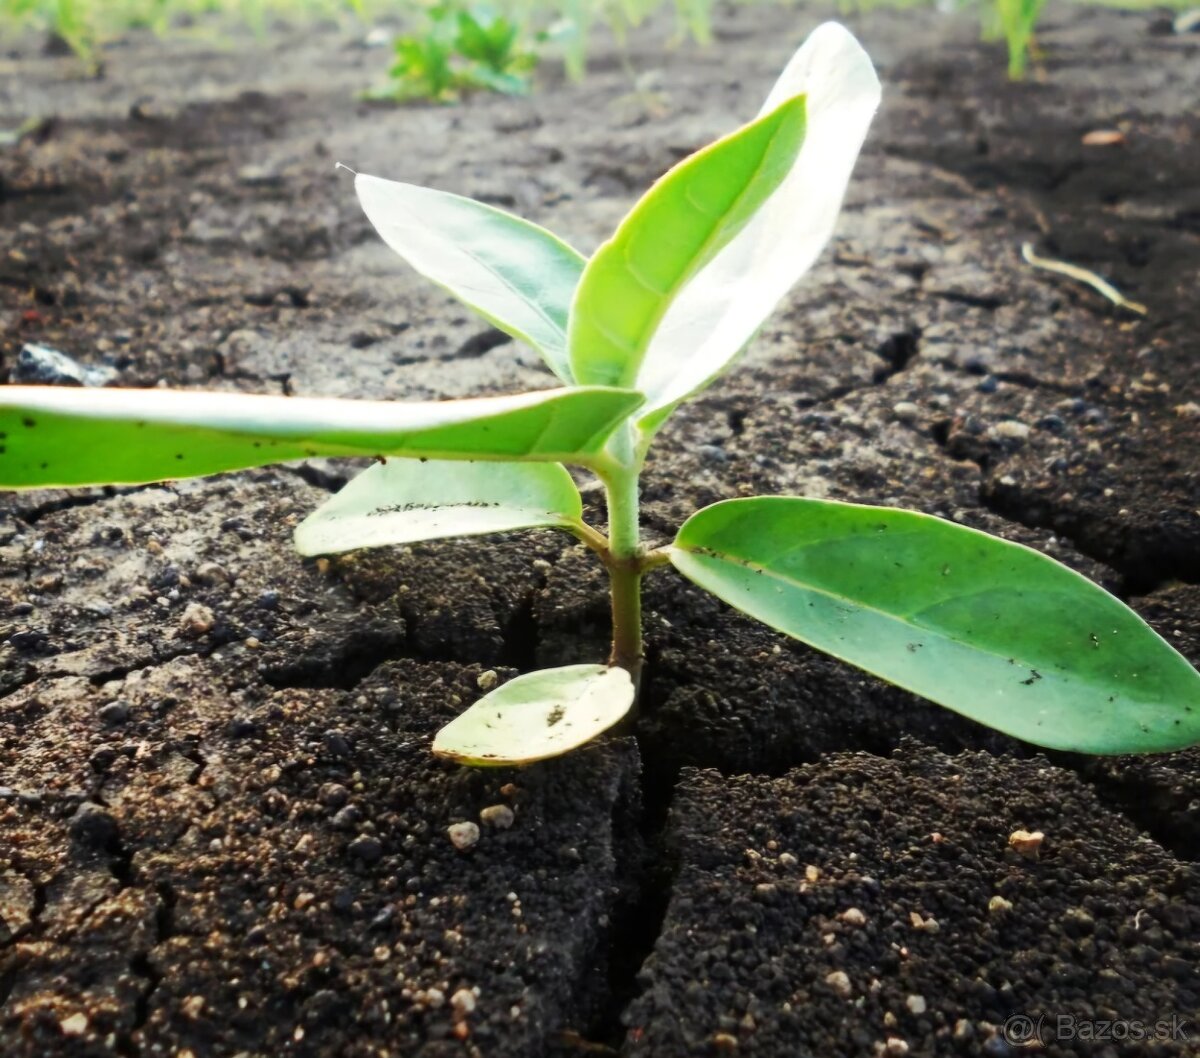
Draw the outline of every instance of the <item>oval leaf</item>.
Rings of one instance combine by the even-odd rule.
[[[1127,607],[1098,586],[1039,552],[933,517],[909,511],[785,497],[725,501],[698,512],[681,529],[670,556],[683,574],[740,610],[819,649],[1005,733],[1049,748],[1096,753],[1166,751],[1200,743],[1200,674]]]
[[[833,22],[818,27],[795,54],[769,95],[761,113],[768,114],[798,94],[806,98],[807,124],[803,145],[780,186],[727,246],[685,286],[663,317],[632,386],[648,395],[642,414],[645,429],[653,429],[667,417],[662,413],[718,376],[744,348],[790,288],[810,269],[830,237],[849,178],[880,96],[880,85],[868,56],[849,32]]]
[[[582,519],[582,503],[573,479],[562,465],[546,463],[489,463],[396,459],[369,467],[301,523],[293,534],[297,552],[307,556],[456,536],[476,535],[540,526],[571,527]]]
[[[571,751],[616,724],[631,708],[636,692],[627,670],[599,665],[576,665],[526,673],[495,689],[438,732],[433,744],[434,754],[472,766],[522,765]]]
[[[736,236],[787,175],[805,137],[805,100],[801,97],[787,100],[763,117],[685,159],[655,183],[588,263],[577,289],[570,317],[570,345],[573,374],[580,382],[598,384],[634,383],[638,377],[644,354],[662,318],[686,282]]]
[[[586,259],[555,235],[528,221],[471,199],[432,189],[358,174],[354,183],[363,210],[386,243],[418,272],[432,280],[501,329],[535,348],[558,378],[568,385],[573,383],[566,338],[569,307]]]
[[[385,402],[179,391],[0,386],[0,488],[142,483],[198,476],[316,456],[388,455],[437,458],[585,463],[603,447],[612,430],[640,404],[641,396],[626,391],[581,387],[509,396],[435,402]]]

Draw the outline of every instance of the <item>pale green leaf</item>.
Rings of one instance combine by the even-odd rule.
[[[1095,754],[1176,750],[1200,742],[1200,674],[1124,604],[1087,579],[1038,552],[946,521],[910,511],[786,497],[722,501],[695,514],[681,529],[671,551],[672,562],[687,577],[744,612],[819,649],[1005,733],[1047,747]]]
[[[432,189],[358,174],[354,183],[363,209],[385,242],[417,271],[439,285],[501,329],[536,348],[559,379],[568,385],[574,382],[568,358],[566,332],[570,303],[586,261],[579,253],[551,233],[533,223],[471,199]]]
[[[521,765],[556,756],[580,746],[617,723],[631,708],[636,693],[628,671],[599,665],[576,665],[532,672],[517,677],[486,695],[436,734],[432,748],[436,755],[475,766]]]
[[[551,463],[490,463],[431,460],[392,459],[366,469],[300,524],[294,534],[295,546],[301,555],[319,555],[448,537],[476,535],[540,526],[568,528],[581,522],[582,502],[572,478],[562,465]]]
[[[719,376],[747,345],[792,286],[812,267],[831,235],[855,161],[880,98],[880,85],[869,58],[853,36],[840,25],[828,22],[815,30],[792,58],[766,100],[759,115],[769,115],[788,100],[802,95],[806,102],[805,140],[780,185],[727,245],[686,284],[666,310],[630,386],[648,394],[641,416],[643,429],[650,433],[665,419],[669,409]],[[655,238],[653,229],[645,234],[647,241]]]
[[[654,184],[587,264],[572,303],[569,330],[572,370],[577,381],[594,384],[636,384],[646,350],[665,313],[688,280],[734,238],[787,175],[805,136],[805,100],[801,97],[785,101],[772,112],[682,161]]]
[[[136,483],[192,477],[316,456],[385,456],[588,463],[613,431],[642,401],[638,394],[611,389],[579,387],[516,395],[441,402],[385,402],[182,391],[0,386],[0,488]]]

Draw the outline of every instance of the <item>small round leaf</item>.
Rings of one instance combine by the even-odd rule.
[[[517,677],[485,696],[438,732],[433,744],[433,754],[465,764],[479,766],[521,765],[557,756],[580,746],[617,723],[631,708],[635,695],[632,679],[626,670],[599,665],[575,665],[531,672]]]

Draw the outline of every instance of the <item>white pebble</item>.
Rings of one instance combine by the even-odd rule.
[[[460,851],[464,851],[475,845],[480,837],[480,829],[477,824],[468,821],[453,824],[447,827],[447,833],[452,844]]]

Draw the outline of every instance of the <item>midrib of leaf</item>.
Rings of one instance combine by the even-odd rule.
[[[514,295],[534,309],[536,315],[540,316],[562,340],[562,349],[566,348],[566,333],[545,311],[537,302],[531,301],[502,273],[469,249],[462,247],[464,253],[500,281],[502,285]],[[541,348],[529,336],[523,334],[524,339]],[[462,289],[471,290],[470,286],[464,285]]]
[[[964,641],[945,632],[910,620],[912,615],[899,615],[856,600],[844,594],[818,587],[774,571],[753,561],[708,547],[696,548],[674,545],[678,549],[696,557],[729,562],[763,575],[774,581],[801,591],[813,593],[836,603],[841,603],[859,611],[868,612],[892,622],[921,631],[940,641],[966,647],[1006,663],[1015,656],[1010,652],[999,652]],[[863,668],[868,667],[839,653],[834,649],[829,649],[827,653]],[[965,598],[972,594],[983,594],[982,591],[947,597],[938,603],[957,598]],[[775,557],[782,557],[800,548],[791,548]],[[1092,679],[1080,678],[1080,682],[1090,686]]]
[[[697,208],[690,194],[690,184],[684,187],[682,198],[697,216],[710,223],[708,236],[694,256],[693,261],[664,292],[646,282],[629,258],[629,243],[621,248],[622,263],[625,270],[640,286],[659,297],[659,306],[640,335],[631,341],[627,338],[613,339],[611,331],[599,318],[594,308],[589,311],[590,322],[607,338],[631,355],[625,370],[614,386],[631,387],[635,383],[652,339],[679,291],[705,266],[710,263],[709,250],[718,239],[721,221],[734,213],[747,197],[761,174],[766,161],[785,124],[781,119],[767,142],[751,175],[730,206],[720,214],[712,214]],[[780,105],[774,113],[778,114],[784,107],[792,105],[796,96]],[[739,232],[754,218],[752,214],[744,220]],[[779,190],[778,186],[763,201],[763,203]],[[728,241],[737,236],[735,232]]]

